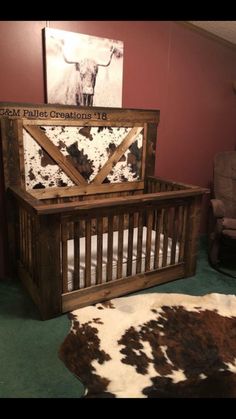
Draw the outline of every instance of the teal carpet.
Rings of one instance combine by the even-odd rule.
[[[0,281],[0,398],[80,398],[83,393],[83,386],[66,368],[57,355],[59,347],[68,333],[70,325],[67,315],[63,315],[55,319],[44,321],[40,320],[38,312],[18,281]],[[179,293],[197,295],[201,295],[214,292],[228,294],[236,294],[236,279],[225,276],[212,269],[209,265],[207,259],[205,241],[201,240],[198,258],[197,273],[194,277],[179,280],[143,291],[141,292]]]

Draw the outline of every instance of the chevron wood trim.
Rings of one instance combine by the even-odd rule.
[[[76,169],[73,165],[73,163],[69,161],[69,158],[66,158],[60,151],[42,131],[40,128],[30,125],[25,124],[24,127],[26,130],[34,139],[49,155],[58,165],[70,178],[77,185],[84,184],[88,184],[83,177]]]
[[[130,130],[130,131],[126,136],[122,142],[116,149],[112,155],[106,162],[99,172],[93,180],[92,183],[98,185],[102,183],[114,166],[115,166],[122,156],[130,146],[135,140],[138,135],[143,129],[143,127],[135,127]]]

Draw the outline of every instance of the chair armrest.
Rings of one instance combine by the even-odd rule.
[[[211,198],[210,203],[212,207],[213,215],[217,218],[223,218],[225,215],[225,208],[224,204],[221,200],[217,199],[212,199]]]

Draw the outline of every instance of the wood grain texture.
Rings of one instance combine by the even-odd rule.
[[[100,123],[111,123],[128,122],[132,123],[149,122],[158,123],[160,115],[160,110],[153,110],[125,108],[89,107],[81,107],[69,105],[45,104],[35,104],[18,102],[0,102],[0,112],[3,116],[15,119],[18,118],[24,118],[30,120],[35,119],[43,121],[51,118],[52,121],[59,120],[66,122],[71,121],[79,123],[82,125],[88,125],[93,122]]]
[[[82,175],[79,173],[73,165],[72,158],[71,160],[69,156],[65,157],[60,151],[42,131],[37,127],[29,125],[23,125],[26,130],[34,139],[48,154],[58,165],[68,176],[74,183],[78,185],[82,184],[86,184],[86,182]]]
[[[3,166],[4,171],[5,191],[9,185],[14,185],[21,186],[21,180],[20,161],[19,157],[18,136],[18,127],[16,121],[10,120],[2,117],[1,124],[1,136],[2,144]]]
[[[40,311],[43,319],[48,319],[61,313],[61,296],[62,292],[61,277],[61,270],[60,265],[61,261],[60,254],[60,219],[56,216],[46,216],[40,217],[38,251],[39,253],[39,275]]]
[[[143,127],[135,127],[130,130],[130,131],[108,160],[106,162],[93,180],[92,183],[96,185],[100,185],[120,159],[127,150],[133,143],[138,135],[140,134],[143,129]]]
[[[28,189],[27,192],[34,197],[40,200],[55,198],[66,197],[75,197],[82,196],[84,197],[92,195],[99,195],[104,193],[117,192],[122,192],[131,190],[135,190],[139,191],[144,189],[144,181],[135,181],[133,182],[129,182],[105,184],[99,185],[99,186],[91,184],[78,186],[57,187],[53,188],[37,189]]]
[[[62,312],[71,311],[75,309],[117,297],[128,294],[135,291],[152,287],[155,285],[160,284],[181,278],[184,276],[184,268],[182,263],[174,266],[146,273],[133,276],[128,278],[115,280],[104,284],[98,285],[85,289],[62,295]]]
[[[139,204],[139,205],[155,202],[160,205],[164,204],[168,204],[169,200],[177,199],[181,200],[188,197],[200,195],[204,194],[205,188],[197,188],[185,190],[153,193],[136,195],[132,196],[101,199],[77,202],[70,202],[57,204],[53,204],[47,205],[42,203],[36,207],[37,214],[53,214],[60,213],[65,214],[71,212],[85,212],[91,209],[97,209],[117,207],[125,205],[134,205]]]
[[[197,260],[197,252],[198,248],[199,234],[201,215],[201,208],[202,196],[197,196],[199,197],[194,197],[191,201],[190,207],[189,208],[187,221],[186,230],[185,254],[185,276],[191,276],[195,275]]]
[[[146,149],[146,162],[145,173],[145,177],[150,176],[154,176],[155,172],[155,166],[156,152],[157,132],[157,124],[155,123],[149,123],[147,127],[147,134]]]

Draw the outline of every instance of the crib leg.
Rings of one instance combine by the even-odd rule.
[[[197,196],[193,198],[189,208],[187,226],[185,248],[185,262],[186,260],[185,269],[185,277],[189,277],[195,275],[197,262],[198,242],[201,217],[201,208],[202,196]]]
[[[7,228],[8,244],[8,248],[6,257],[7,261],[6,273],[7,277],[12,278],[17,278],[17,271],[18,249],[17,241],[18,233],[18,210],[16,206],[13,198],[8,194],[7,199],[7,204],[6,208],[7,214]],[[3,230],[5,227],[4,219],[3,222]]]
[[[49,215],[45,216],[41,216],[39,224],[39,240],[38,244],[39,260],[39,278],[40,300],[41,302],[39,308],[43,321],[58,315],[61,313],[61,296],[62,292],[61,287],[60,258],[60,218],[54,215]]]

